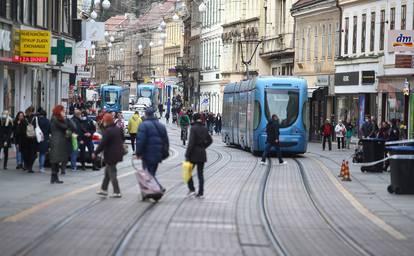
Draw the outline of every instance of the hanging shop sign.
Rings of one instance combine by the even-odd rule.
[[[18,62],[27,63],[49,63],[50,59],[50,55],[51,35],[50,31],[40,30],[16,30],[15,43],[15,48],[14,61]]]
[[[371,85],[375,83],[375,71],[362,71],[361,79],[362,81],[361,80],[362,85]]]
[[[395,54],[395,68],[414,68],[414,59],[413,55],[407,55]]]
[[[388,40],[388,51],[391,52],[411,51],[412,53],[414,50],[414,46],[413,42],[414,38],[414,31],[412,30],[391,30],[389,31]]]
[[[317,75],[317,80],[316,85],[319,86],[329,86],[330,78],[330,76],[328,75],[319,75],[318,77]]]
[[[359,85],[359,72],[347,72],[345,73],[336,73],[335,76],[335,85],[338,86],[358,85]]]

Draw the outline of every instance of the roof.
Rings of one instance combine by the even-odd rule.
[[[105,30],[110,31],[118,30],[119,26],[125,27],[129,25],[129,18],[125,15],[118,15],[110,18],[106,21],[105,22]]]
[[[159,25],[164,16],[168,14],[173,12],[175,8],[175,0],[166,0],[165,2],[161,3],[154,3],[151,8],[150,11],[145,14],[141,15],[136,21],[136,22],[131,23],[129,27],[133,28],[137,28],[154,27]]]
[[[326,0],[299,0],[292,5],[292,9],[296,9],[302,7],[316,3],[321,2],[328,1]]]

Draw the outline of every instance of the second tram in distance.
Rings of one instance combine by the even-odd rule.
[[[223,107],[222,140],[229,145],[237,145],[244,149],[249,150],[254,153],[258,153],[264,151],[267,136],[266,133],[266,126],[272,115],[275,114],[279,117],[280,127],[280,139],[281,151],[287,153],[300,154],[305,153],[307,149],[308,127],[308,114],[307,85],[306,80],[295,77],[272,77],[259,77],[249,80],[245,80],[238,83],[231,83],[225,86],[224,92]]]

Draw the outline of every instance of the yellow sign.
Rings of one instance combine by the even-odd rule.
[[[19,61],[21,62],[48,63],[50,58],[51,44],[51,35],[50,31],[40,30],[19,30]]]
[[[151,83],[152,81],[150,77],[145,76],[144,79],[144,83]]]

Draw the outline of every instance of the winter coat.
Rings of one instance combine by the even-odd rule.
[[[391,141],[395,141],[399,140],[400,136],[400,132],[398,127],[396,126],[392,126],[390,130],[389,139]]]
[[[69,129],[70,131],[70,126],[67,120],[59,120],[55,117],[52,117],[50,124],[50,131],[51,135],[50,142],[50,155],[49,153],[51,163],[59,163],[68,161],[70,155],[72,150],[70,139],[67,134]]]
[[[5,118],[1,118],[0,123],[0,149],[2,146],[3,148],[5,143],[7,144],[6,147],[10,147],[11,145],[11,140],[13,132],[13,119],[12,121],[11,117],[8,116]]]
[[[273,145],[277,144],[275,140],[279,140],[280,130],[279,120],[270,120],[267,125],[266,128],[267,138],[266,143],[272,144]]]
[[[348,138],[348,139],[352,137],[353,135],[353,125],[349,123],[346,125],[346,138]]]
[[[338,123],[335,128],[335,133],[336,137],[343,138],[346,132],[346,129],[344,125],[339,123]]]
[[[142,119],[141,118],[138,114],[134,114],[130,119],[128,122],[128,127],[127,127],[129,135],[130,134],[136,134],[141,123],[142,123]]]
[[[136,156],[142,157],[143,161],[152,164],[156,164],[162,162],[162,152],[164,146],[169,147],[169,141],[166,129],[164,125],[159,122],[157,118],[153,117],[147,117],[141,124],[139,127],[136,140]]]
[[[332,134],[333,127],[332,126],[330,123],[326,123],[322,125],[320,129],[321,131],[322,136],[326,137],[330,137]]]
[[[46,117],[42,116],[38,116],[38,122],[40,129],[41,129],[44,136],[44,141],[40,142],[39,145],[38,149],[40,153],[45,153],[47,152],[49,148],[50,132],[50,122]]]
[[[23,122],[18,123],[17,120],[14,123],[13,131],[14,143],[19,146],[22,144],[22,140],[25,135],[24,127]]]
[[[109,165],[114,165],[123,160],[123,151],[124,153],[123,144],[123,130],[114,124],[112,124],[104,129],[104,130],[101,142],[95,151],[96,155],[100,154],[103,150],[104,154],[104,162]]]
[[[92,139],[93,134],[96,132],[96,127],[92,119],[86,118],[86,120],[81,120],[81,123],[80,123],[83,136],[81,138],[82,141],[91,141]],[[86,137],[85,135],[86,133],[90,133],[91,135],[90,137]]]
[[[194,163],[202,163],[207,162],[206,148],[212,144],[212,139],[209,133],[207,128],[200,122],[195,122],[190,130],[190,135],[188,145],[185,156],[187,161]]]

